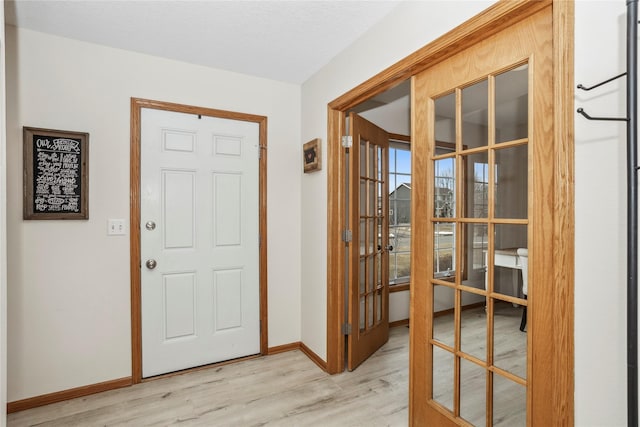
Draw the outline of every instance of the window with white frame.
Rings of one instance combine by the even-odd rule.
[[[411,219],[411,158],[410,147],[409,143],[391,141],[389,151],[389,244],[394,247],[389,252],[389,281],[391,285],[409,282],[410,267]]]

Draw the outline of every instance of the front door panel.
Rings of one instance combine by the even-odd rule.
[[[260,353],[259,270],[259,211],[258,206],[259,184],[259,132],[257,123],[142,108],[141,120],[141,244],[142,374],[146,377],[254,354]]]

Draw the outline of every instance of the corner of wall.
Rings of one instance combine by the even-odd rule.
[[[5,42],[6,38],[4,32],[4,9],[0,7],[0,28],[2,28],[0,35],[0,76],[3,76],[0,80],[0,426],[4,426],[6,422],[7,380],[7,304],[6,300],[7,296],[7,290],[6,269],[7,265],[6,250],[6,134],[6,91]]]

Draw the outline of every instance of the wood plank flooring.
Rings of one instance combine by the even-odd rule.
[[[403,427],[408,425],[408,375],[409,329],[404,326],[390,328],[390,341],[354,371],[332,376],[325,373],[300,351],[293,351],[196,371],[85,397],[10,414],[7,426],[183,426],[350,426],[384,426]],[[526,334],[518,330],[522,308],[504,304],[495,309],[495,351],[496,365],[506,371],[524,378],[526,374]],[[514,427],[526,425],[526,387],[502,377],[494,376],[494,426]],[[463,361],[461,376],[461,413],[465,419],[478,426],[485,426],[486,384],[486,370],[468,361]],[[484,307],[463,311],[461,336],[463,351],[481,359],[486,352],[486,313]],[[439,348],[435,355],[434,399],[449,409],[453,407],[453,357]],[[453,343],[453,315],[436,317],[435,334],[444,343]]]
[[[332,376],[325,373],[299,351],[288,352],[143,383],[133,386],[10,414],[8,420],[8,427],[29,426],[283,426],[407,426],[408,419],[408,327],[391,328],[389,342],[355,371]]]

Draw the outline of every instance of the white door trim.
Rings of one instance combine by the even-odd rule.
[[[131,98],[131,135],[130,158],[130,222],[131,238],[130,243],[131,299],[132,357],[132,383],[138,383],[142,381],[142,345],[141,322],[141,270],[140,237],[140,124],[142,108],[156,109],[243,121],[259,123],[259,142],[261,149],[261,155],[259,163],[259,229],[261,246],[259,250],[260,298],[260,318],[261,322],[260,339],[260,354],[266,354],[268,347],[267,302],[267,253],[266,206],[267,130],[267,117],[227,111],[137,98]]]

